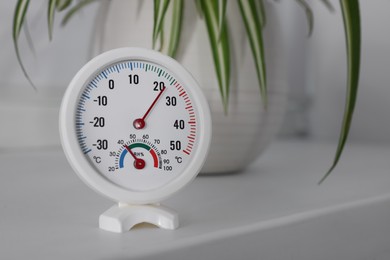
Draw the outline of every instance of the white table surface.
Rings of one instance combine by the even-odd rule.
[[[317,183],[329,166],[333,157],[335,145],[297,141],[278,141],[271,146],[261,158],[241,173],[218,176],[200,176],[182,191],[163,203],[179,212],[180,228],[174,231],[161,230],[150,226],[142,226],[123,234],[110,233],[98,229],[98,215],[114,204],[90,189],[73,173],[61,150],[57,148],[43,150],[13,151],[0,150],[0,259],[187,259],[311,259],[374,259],[378,260],[390,259],[390,146],[366,144],[352,144],[348,146],[336,171],[319,187]]]

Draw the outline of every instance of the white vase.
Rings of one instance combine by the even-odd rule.
[[[224,173],[242,170],[260,154],[269,143],[279,128],[284,113],[287,94],[284,73],[281,49],[282,36],[272,4],[266,3],[267,15],[267,25],[264,32],[266,54],[269,103],[266,112],[261,101],[257,77],[251,51],[243,22],[236,1],[228,2],[227,19],[228,23],[231,53],[231,87],[228,114],[224,113],[214,68],[208,35],[204,21],[200,19],[193,1],[185,1],[184,18],[180,45],[176,58],[180,63],[190,71],[200,84],[210,105],[213,124],[213,131],[210,152],[202,173]],[[111,1],[102,1],[96,24],[95,36],[93,40],[93,55],[115,48],[128,46],[152,48],[153,8],[153,0],[130,1],[113,0]]]

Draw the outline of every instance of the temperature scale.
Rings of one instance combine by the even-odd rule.
[[[67,158],[76,173],[88,186],[118,203],[102,214],[99,219],[100,228],[115,232],[125,232],[138,223],[147,222],[166,229],[174,229],[178,227],[178,217],[174,211],[159,204],[163,200],[183,188],[198,174],[206,158],[211,138],[211,120],[208,105],[196,81],[180,64],[171,58],[155,51],[137,48],[122,48],[109,51],[94,58],[83,67],[72,80],[64,96],[60,112],[60,126],[61,142]]]

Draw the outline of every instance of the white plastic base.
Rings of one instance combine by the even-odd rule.
[[[102,214],[100,215],[99,220],[99,225],[100,229],[113,232],[120,233],[126,232],[136,225],[142,223],[149,223],[157,226],[164,229],[173,230],[178,227],[178,216],[176,212],[164,206],[160,205],[131,205],[120,203],[113,206]]]

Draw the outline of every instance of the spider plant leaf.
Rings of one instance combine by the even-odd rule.
[[[222,31],[222,27],[225,20],[227,5],[227,0],[218,0],[218,28],[220,33]]]
[[[162,52],[165,44],[165,38],[164,27],[163,25],[159,34],[160,46],[158,50],[160,52]]]
[[[56,8],[56,0],[49,0],[48,5],[48,13],[47,20],[48,18],[48,23],[49,39],[52,40],[52,36],[53,30],[54,19]]]
[[[16,41],[18,38],[20,34],[20,32],[23,26],[26,13],[28,9],[28,6],[30,1],[28,0],[18,0],[15,10],[13,24],[13,39]]]
[[[343,119],[339,138],[338,145],[333,163],[328,171],[320,181],[319,185],[326,179],[336,166],[342,153],[349,133],[357,96],[358,92],[358,87],[360,64],[361,34],[359,5],[358,0],[340,0],[340,3],[343,16],[345,31],[348,70],[347,79],[347,87],[346,100]]]
[[[158,37],[161,32],[163,25],[164,20],[166,12],[170,2],[170,0],[154,0],[154,17],[153,36],[153,49],[154,47]]]
[[[13,34],[13,41],[16,54],[18,62],[21,68],[24,75],[29,82],[32,87],[36,90],[36,88],[34,84],[28,74],[21,59],[18,43],[18,39],[22,28],[25,21],[26,12],[27,12],[30,0],[18,0],[15,10],[14,14],[13,25],[12,36]]]
[[[267,108],[267,91],[266,68],[264,50],[262,33],[260,13],[256,12],[256,5],[255,0],[238,0],[240,10],[245,26],[249,40],[254,59],[257,74],[263,103],[265,108]]]
[[[308,26],[308,37],[310,37],[312,33],[314,20],[313,15],[313,13],[310,7],[306,1],[307,0],[296,0],[296,1],[304,10],[306,15]]]
[[[334,10],[335,10],[333,6],[329,0],[321,0],[322,3],[326,6],[329,11],[334,12]]]
[[[259,11],[259,16],[262,29],[263,28],[264,28],[266,24],[266,14],[263,0],[260,0],[255,3],[257,3],[256,8],[258,13]]]
[[[65,26],[73,16],[74,15],[80,10],[84,7],[93,2],[97,0],[81,0],[69,10],[68,11],[65,15],[61,23],[62,26]]]
[[[201,0],[193,0],[195,1],[195,5],[197,10],[197,12],[200,18],[203,18],[203,15]]]
[[[153,13],[154,17],[153,18],[153,27],[152,44],[152,48],[155,49],[156,42],[154,34],[155,34],[155,29],[157,21],[157,17],[159,12],[160,2],[160,0],[154,0],[154,9]],[[161,41],[160,44],[161,45],[162,45]]]
[[[62,11],[66,9],[68,7],[69,7],[72,2],[72,0],[57,0],[56,3],[56,7],[57,11]]]
[[[216,1],[204,0],[200,0],[203,13],[205,18],[205,22],[209,37],[214,64],[220,91],[225,114],[227,114],[228,106],[229,95],[230,81],[230,51],[229,46],[228,31],[227,26],[225,21],[222,26],[221,32],[219,32],[218,7]]]
[[[28,46],[29,47],[31,52],[34,56],[36,59],[36,51],[34,45],[29,28],[27,20],[24,23],[23,29],[26,39]]]
[[[181,32],[181,24],[182,24],[184,1],[182,0],[173,0],[172,21],[170,35],[170,39],[168,49],[168,55],[172,57],[175,57],[179,43]]]

